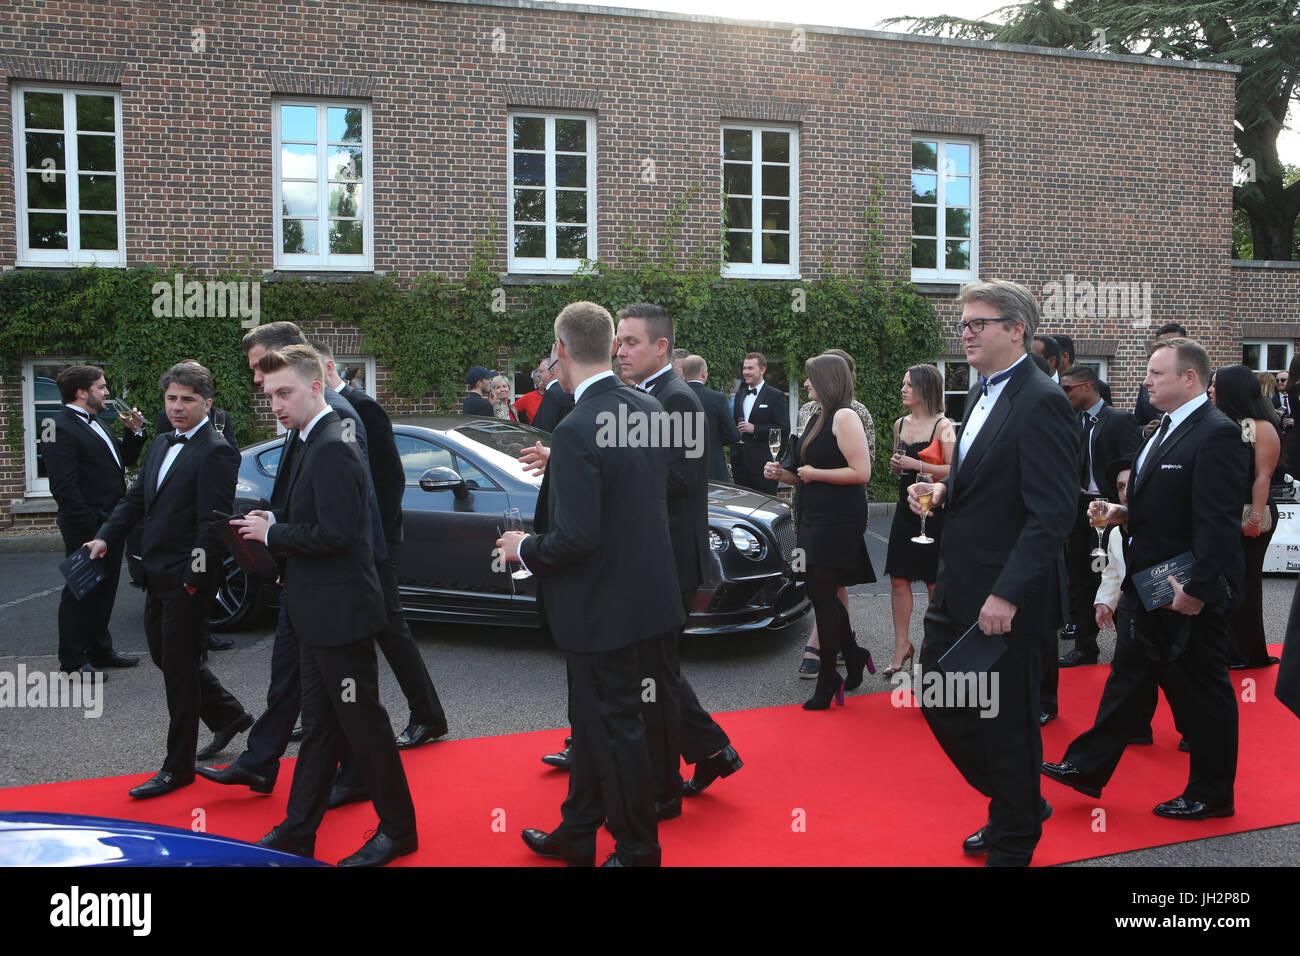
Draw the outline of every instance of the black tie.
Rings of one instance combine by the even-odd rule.
[[[1088,489],[1091,483],[1091,461],[1090,436],[1097,420],[1085,411],[1083,415],[1083,426],[1081,434],[1080,479],[1080,489]]]
[[[1140,472],[1138,478],[1143,479],[1152,466],[1152,462],[1156,456],[1159,448],[1168,431],[1171,420],[1170,415],[1167,413],[1162,416],[1161,426],[1148,450]]]
[[[165,436],[168,445],[171,446],[179,443],[184,445],[188,440],[188,436],[182,434],[172,433]]]
[[[746,395],[757,395],[758,389],[754,387],[751,387],[746,389]]]

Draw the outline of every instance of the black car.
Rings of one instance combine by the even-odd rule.
[[[550,434],[511,421],[461,416],[429,416],[397,419],[393,427],[407,482],[404,500],[404,542],[400,551],[398,573],[405,614],[414,620],[540,628],[535,579],[516,580],[506,569],[494,570],[492,555],[506,508],[520,508],[526,529],[531,527],[541,479],[525,472],[516,456],[537,441],[549,446]],[[783,626],[809,609],[802,584],[794,580],[789,564],[795,537],[789,506],[773,497],[730,484],[712,481],[709,494],[710,542],[714,559],[708,580],[699,590],[686,633],[710,635]],[[245,624],[261,609],[279,601],[274,580],[249,579],[229,557],[210,623],[213,630],[231,631]],[[283,438],[278,438],[243,448],[236,494],[239,511],[265,506],[276,474]]]

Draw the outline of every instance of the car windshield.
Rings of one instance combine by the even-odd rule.
[[[549,433],[508,421],[493,421],[481,420],[453,428],[448,434],[473,443],[472,451],[477,454],[488,464],[514,478],[525,481],[540,487],[541,478],[526,472],[518,460],[519,452],[539,441],[548,449],[551,437]]]

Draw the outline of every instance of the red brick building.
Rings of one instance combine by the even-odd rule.
[[[957,317],[952,295],[973,277],[1023,281],[1051,307],[1043,330],[1070,332],[1082,358],[1103,365],[1120,407],[1132,402],[1150,334],[1163,321],[1181,320],[1224,364],[1248,358],[1270,370],[1289,360],[1300,335],[1300,264],[1237,264],[1230,257],[1234,67],[821,27],[747,23],[708,17],[515,0],[156,4],[17,0],[0,26],[0,157],[0,264],[5,270],[171,262],[177,249],[206,269],[251,251],[268,281],[291,272],[338,282],[369,273],[464,273],[477,232],[492,215],[499,221],[503,285],[525,285],[572,273],[582,256],[616,261],[626,232],[654,242],[679,197],[696,186],[680,231],[685,252],[717,240],[726,191],[726,274],[780,281],[817,276],[829,248],[837,269],[860,261],[875,184],[885,264],[911,274],[946,322]],[[11,448],[0,420],[0,528],[47,522],[51,511],[31,445]],[[0,381],[0,419],[21,413],[30,425],[41,379],[72,356],[20,356],[24,379]],[[365,364],[356,330],[334,329],[335,352]],[[954,393],[966,390],[955,336],[945,367]],[[384,396],[385,369],[370,367],[368,381]]]

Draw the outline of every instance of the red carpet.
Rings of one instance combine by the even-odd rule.
[[[660,825],[665,865],[979,865],[960,851],[960,841],[986,819],[987,802],[966,785],[938,748],[918,709],[891,707],[889,693],[848,698],[847,707],[812,713],[793,705],[727,713],[719,718],[745,761],[745,768],[685,805],[683,817]],[[1188,757],[1177,750],[1178,740],[1163,696],[1155,722],[1155,746],[1130,747],[1099,802],[1044,778],[1043,791],[1055,808],[1033,862],[1045,865],[1300,821],[1300,722],[1272,696],[1276,669],[1232,672],[1238,690],[1241,743],[1234,818],[1196,823],[1167,821],[1152,814],[1154,804],[1178,795],[1185,784]],[[554,865],[529,853],[518,836],[523,827],[554,828],[567,785],[566,774],[546,768],[537,758],[561,746],[562,730],[435,743],[403,755],[419,815],[421,850],[400,862],[409,865]],[[283,818],[293,761],[283,766],[275,794],[266,797],[200,780],[176,794],[138,803],[125,792],[150,774],[0,789],[0,810],[35,809],[138,819],[189,828],[201,807],[207,831],[255,841]],[[1059,761],[1069,740],[1090,726],[1109,666],[1068,669],[1061,674],[1062,716],[1044,730],[1045,758]],[[332,863],[358,848],[377,820],[369,803],[329,812],[318,835],[318,857]],[[811,693],[811,682],[791,681],[792,699]],[[1243,680],[1255,681],[1254,702],[1242,702]],[[597,861],[613,849],[612,840],[602,830]]]

